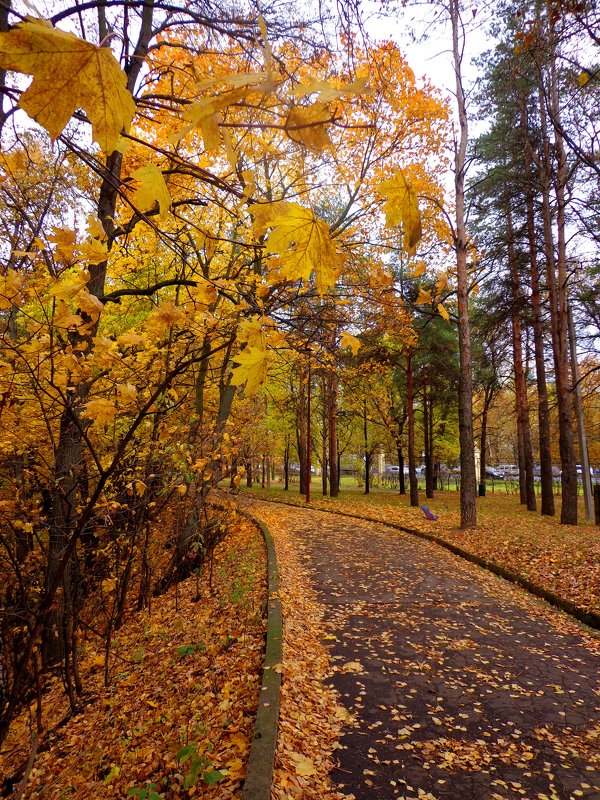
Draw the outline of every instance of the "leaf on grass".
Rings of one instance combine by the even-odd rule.
[[[161,170],[154,164],[147,164],[134,171],[131,176],[139,185],[135,192],[133,199],[133,203],[140,211],[145,212],[152,210],[157,203],[159,210],[159,218],[164,219],[171,204],[171,197],[168,190]]]
[[[250,205],[250,211],[254,218],[253,225],[257,235],[262,236],[270,229],[264,251],[268,255],[278,255],[281,263],[281,276],[291,280],[303,279],[307,282],[314,271],[317,291],[323,295],[329,287],[333,286],[340,272],[342,259],[330,237],[328,225],[323,221],[315,218],[313,211],[296,203],[278,202]]]
[[[414,251],[422,235],[421,218],[416,194],[401,170],[397,170],[392,177],[379,185],[379,191],[387,198],[383,208],[386,216],[386,227],[390,228],[402,224],[404,236],[403,246],[410,254]]]
[[[0,33],[0,67],[33,76],[33,81],[21,97],[19,105],[56,139],[61,133],[75,111],[79,108],[84,110],[92,124],[93,136],[105,153],[109,154],[116,149],[122,131],[129,129],[135,110],[134,100],[126,87],[126,77],[109,47],[98,47],[68,32],[54,28],[43,19],[29,19],[6,33]]]

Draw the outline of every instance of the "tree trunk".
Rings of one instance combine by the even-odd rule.
[[[337,497],[339,493],[339,476],[338,465],[337,442],[337,402],[338,380],[337,373],[332,372],[329,379],[328,410],[329,434],[329,465],[330,479],[329,481],[331,497]]]
[[[432,500],[434,496],[433,487],[433,476],[432,433],[433,424],[432,415],[431,392],[424,385],[423,394],[423,411],[424,433],[425,472],[426,497]]]
[[[290,448],[289,441],[286,435],[286,444],[284,452],[284,490],[287,491],[289,490],[289,464]]]
[[[321,460],[322,464],[322,495],[325,497],[328,493],[328,440],[329,418],[328,410],[329,402],[329,395],[326,376],[323,376],[321,383],[322,405],[322,428],[321,432],[322,446]]]
[[[461,476],[461,489],[460,504],[462,529],[476,526],[476,483],[474,449],[472,398],[473,393],[469,312],[468,307],[468,275],[467,258],[468,238],[465,221],[465,173],[468,136],[468,124],[465,97],[462,80],[462,50],[459,40],[461,27],[460,10],[460,0],[450,0],[450,14],[452,30],[453,62],[456,80],[457,107],[460,130],[460,139],[455,145],[454,181],[455,185],[455,226],[454,243],[456,251],[459,353],[460,363],[459,394],[458,405]]]
[[[305,379],[301,377],[299,387],[297,416],[296,417],[296,428],[297,450],[300,470],[299,477],[299,491],[300,495],[306,495],[306,395],[305,391],[306,387]]]
[[[525,105],[523,104],[521,111],[521,126],[523,131],[524,151],[524,168],[528,243],[529,247],[529,269],[530,277],[532,318],[538,404],[539,453],[541,480],[541,515],[555,516],[555,507],[553,489],[552,461],[549,410],[544,349],[543,313],[539,271],[537,260],[537,242],[535,226],[535,219],[532,156]]]
[[[419,504],[418,491],[418,483],[416,475],[415,450],[414,400],[413,387],[412,353],[409,353],[407,357],[407,410],[408,442],[409,485],[410,489],[410,505],[417,508]]]
[[[550,196],[551,174],[551,146],[548,136],[544,92],[540,84],[540,114],[543,149],[541,178],[544,239],[549,300],[559,426],[559,446],[561,462],[561,524],[577,524],[577,487],[571,402],[568,377],[566,282],[565,204],[565,188],[567,180],[567,167],[561,137],[556,133],[554,145],[557,161],[556,189],[557,211],[557,258],[555,263]],[[558,114],[558,98],[556,84],[555,66],[553,66],[551,77],[551,114]]]
[[[404,455],[401,443],[397,443],[397,450],[399,469],[399,495],[405,495],[406,491],[404,469]]]
[[[367,406],[366,397],[363,400],[363,433],[364,451],[365,473],[365,487],[364,494],[366,495],[370,493],[370,482],[371,460],[371,453],[368,444]]]
[[[523,350],[521,316],[522,299],[516,253],[514,243],[514,233],[510,208],[507,207],[506,214],[508,240],[507,245],[512,300],[511,313],[513,356],[513,361],[515,380],[516,411],[519,449],[519,476],[520,498],[521,503],[527,505],[527,510],[536,511],[536,502],[533,469],[533,455],[531,439],[526,382],[523,364]]]

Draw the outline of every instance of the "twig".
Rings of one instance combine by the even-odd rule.
[[[23,775],[22,779],[15,793],[15,800],[21,800],[24,794],[34,762],[37,752],[39,744],[39,737],[37,733],[34,736],[28,760]]]

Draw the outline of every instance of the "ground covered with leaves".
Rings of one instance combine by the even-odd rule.
[[[437,492],[434,499],[426,500],[422,494],[420,499],[438,518],[434,521],[427,520],[420,508],[410,508],[407,497],[391,491],[376,491],[366,496],[358,492],[343,491],[338,498],[320,497],[317,491],[313,493],[310,504],[316,508],[339,511],[384,522],[389,522],[434,535],[473,554],[511,571],[544,589],[588,611],[600,614],[600,529],[588,523],[575,526],[561,525],[558,518],[542,517],[539,513],[527,512],[514,495],[497,493],[478,500],[478,528],[460,531],[459,493],[454,491]],[[305,499],[295,491],[265,493],[258,489],[253,494],[303,505]]]
[[[82,677],[86,691],[79,714],[69,715],[61,682],[50,680],[44,699],[44,732],[28,778],[24,798],[135,798],[139,800],[199,796],[206,800],[240,797],[255,719],[263,663],[266,593],[264,540],[254,525],[238,517],[200,578],[192,577],[154,600],[150,611],[132,615],[114,637],[109,658],[109,684],[104,686],[104,654],[88,643],[82,659]],[[16,721],[0,758],[0,774],[6,779],[21,772],[30,752],[35,713],[33,706]]]
[[[272,800],[340,800],[346,796],[336,791],[330,781],[329,774],[334,764],[335,754],[342,726],[351,720],[351,716],[340,702],[336,692],[325,683],[331,669],[330,657],[323,643],[323,609],[318,603],[305,570],[299,562],[294,541],[290,536],[285,521],[277,511],[262,507],[259,516],[268,526],[274,538],[280,574],[280,595],[284,625],[281,701],[278,740],[272,795]]]

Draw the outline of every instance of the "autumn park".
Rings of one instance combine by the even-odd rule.
[[[0,797],[58,800],[98,798],[248,800],[600,800],[600,13],[594,0],[397,1],[179,0],[0,0]]]

